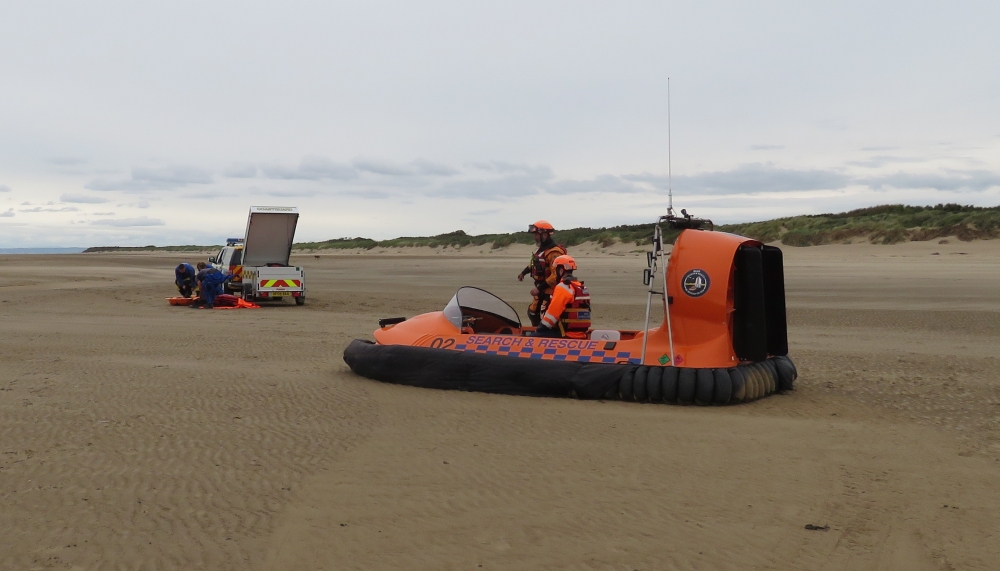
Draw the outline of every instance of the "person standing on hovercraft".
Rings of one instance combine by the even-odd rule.
[[[537,248],[528,265],[518,275],[517,279],[522,282],[526,275],[531,275],[535,286],[531,291],[533,299],[528,308],[528,316],[532,326],[538,326],[541,321],[541,316],[559,280],[552,265],[556,258],[567,254],[566,248],[553,240],[554,227],[544,219],[528,226],[528,231],[533,234]]]
[[[591,315],[590,294],[583,282],[577,280],[573,274],[577,267],[574,259],[568,255],[561,255],[554,260],[552,265],[559,281],[546,308],[545,313],[533,336],[540,337],[565,337],[585,339],[591,324]]]
[[[194,267],[188,263],[181,263],[175,269],[175,283],[181,296],[186,298],[190,298],[197,286],[196,279],[196,271]]]
[[[212,309],[217,296],[223,294],[223,285],[230,276],[225,274],[216,268],[209,266],[202,261],[197,264],[198,272],[196,278],[200,292],[200,298],[193,304],[189,307],[196,308],[203,304],[206,309]]]

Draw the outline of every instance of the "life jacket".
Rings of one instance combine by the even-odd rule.
[[[591,300],[589,292],[583,282],[574,280],[562,282],[571,289],[574,295],[573,301],[567,304],[560,317],[560,327],[565,335],[570,336],[574,333],[585,333],[591,328]]]
[[[531,271],[530,275],[535,282],[546,282],[552,270],[549,260],[568,253],[564,246],[553,243],[547,247],[543,244],[533,255],[529,266]],[[555,252],[555,256],[550,255]]]

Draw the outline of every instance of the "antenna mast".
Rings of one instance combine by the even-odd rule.
[[[672,198],[672,189],[671,138],[671,124],[670,101],[670,79],[668,75],[667,82],[667,93],[668,115],[668,215],[673,215]]]

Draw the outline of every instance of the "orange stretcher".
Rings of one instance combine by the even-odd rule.
[[[238,298],[236,306],[214,306],[213,309],[234,309],[247,308],[249,309],[260,308],[260,305]],[[166,298],[170,305],[175,306],[191,306],[196,300],[196,298],[189,298],[177,296]]]

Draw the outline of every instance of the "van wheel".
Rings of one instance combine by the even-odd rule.
[[[242,298],[246,301],[252,301],[253,297],[252,284],[242,284]]]
[[[305,301],[305,297],[303,296],[294,297],[296,305],[300,306],[304,305]]]

